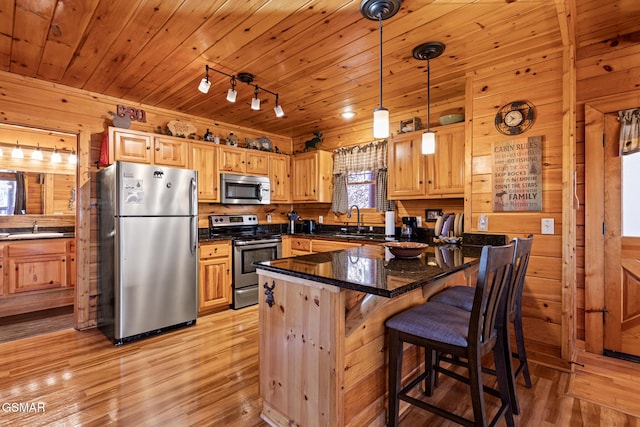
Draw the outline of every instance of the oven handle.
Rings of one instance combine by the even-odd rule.
[[[233,242],[234,246],[248,246],[266,244],[274,243],[278,243],[282,241],[282,239],[275,238],[273,239],[265,239],[249,241],[235,241]]]

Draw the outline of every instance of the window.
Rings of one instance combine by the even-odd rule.
[[[350,206],[355,204],[360,208],[376,208],[376,177],[375,171],[361,171],[359,172],[350,172],[347,177],[347,185],[348,205]]]

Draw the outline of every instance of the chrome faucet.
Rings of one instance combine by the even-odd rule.
[[[348,211],[347,218],[351,218],[352,216],[352,209],[355,207],[357,211],[357,233],[361,233],[361,216],[359,207],[356,205],[352,205],[349,209]]]
[[[38,225],[37,221],[34,221],[33,228],[33,233],[37,233],[38,231]]]

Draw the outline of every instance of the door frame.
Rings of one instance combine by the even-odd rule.
[[[613,114],[620,110],[640,107],[640,94],[634,93],[613,95],[592,100],[585,102],[585,254],[585,304],[585,351],[602,355],[604,346],[604,329],[603,312],[605,308],[604,246],[605,242],[603,230],[605,207],[604,183],[605,175],[603,152],[604,117],[608,114]]]

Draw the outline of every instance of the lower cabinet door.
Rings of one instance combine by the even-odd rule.
[[[67,285],[67,259],[66,255],[52,255],[48,256],[9,258],[8,269],[8,275],[9,293],[15,293],[63,287]]]

